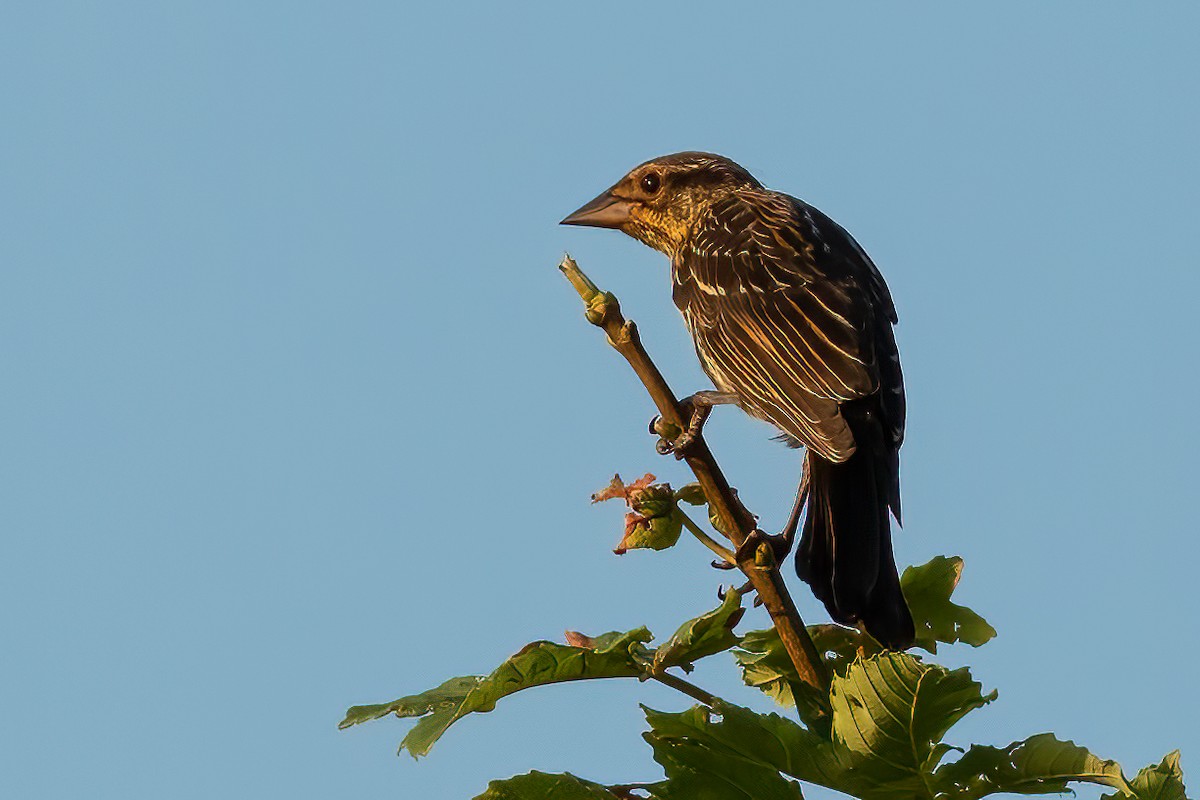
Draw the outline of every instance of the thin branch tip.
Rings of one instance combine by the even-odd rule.
[[[591,303],[596,296],[600,294],[600,290],[596,285],[579,267],[576,261],[569,254],[565,254],[558,267],[585,303]]]

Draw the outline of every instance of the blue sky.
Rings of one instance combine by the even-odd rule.
[[[896,297],[911,416],[903,463],[906,525],[896,544],[902,563],[959,553],[968,562],[961,597],[993,621],[1001,637],[980,651],[947,651],[942,663],[967,664],[1001,699],[961,724],[952,739],[1001,743],[1051,729],[1135,770],[1178,746],[1197,775],[1196,594],[1196,397],[1193,233],[1200,204],[1197,6],[1183,3],[825,4],[487,5],[45,3],[0,9],[0,372],[0,633],[3,651],[0,793],[17,797],[472,796],[493,778],[537,768],[613,781],[655,778],[637,704],[683,708],[668,690],[626,682],[554,687],[506,699],[494,713],[459,723],[422,763],[392,755],[408,724],[392,719],[343,733],[334,728],[347,705],[388,699],[492,667],[529,640],[647,624],[661,635],[714,604],[718,580],[699,546],[612,557],[621,514],[586,501],[616,471],[683,481],[682,467],[656,457],[644,428],[652,407],[625,367],[588,325],[555,267],[565,249],[620,299],[678,392],[707,387],[669,294],[666,260],[617,233],[560,228],[554,223],[643,159],[684,148],[725,152],[767,183],[809,200],[849,228],[878,262]],[[786,516],[800,464],[762,425],[726,408],[715,413],[708,437],[732,481],[769,527]],[[729,699],[765,708],[723,661],[699,669],[696,680]],[[807,620],[824,618],[799,581],[792,581]]]

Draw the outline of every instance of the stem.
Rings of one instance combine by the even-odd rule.
[[[710,708],[714,706],[718,699],[714,695],[684,679],[664,671],[651,674],[652,679],[677,690],[689,696]]]
[[[664,421],[684,430],[688,427],[680,412],[677,399],[642,345],[635,324],[622,316],[616,296],[601,291],[580,269],[570,256],[566,255],[559,267],[586,305],[585,315],[589,322],[605,330],[609,342],[628,362],[649,393]],[[749,579],[768,612],[784,646],[801,679],[827,697],[829,686],[829,675],[788,592],[769,546],[765,544],[738,562],[738,566]],[[738,549],[755,527],[755,519],[736,497],[701,434],[688,450],[684,459],[693,472],[717,521],[716,526]]]
[[[735,553],[720,544],[711,537],[680,509],[677,509],[685,528],[691,533],[704,545],[729,564],[736,564],[736,558]]]

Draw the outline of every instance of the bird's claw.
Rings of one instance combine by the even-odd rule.
[[[697,436],[689,431],[685,431],[671,443],[664,439],[659,442],[665,446],[665,451],[660,449],[659,452],[663,454],[673,453],[677,460],[681,460],[687,456],[695,445],[697,440]]]
[[[766,544],[770,547],[775,563],[779,564],[785,559],[791,550],[792,544],[791,538],[785,535],[774,535],[768,534],[756,528],[751,532],[737,549],[735,554],[738,563],[755,560],[756,554],[760,545]]]
[[[677,425],[665,422],[660,416],[655,416],[651,421],[649,427],[650,432],[660,437],[655,450],[661,455],[673,454],[678,461],[688,456],[699,440],[704,423],[711,412],[713,402],[710,395],[714,393],[700,392],[677,401],[680,418],[686,423],[686,428],[681,430]]]
[[[694,432],[690,429],[680,432],[677,426],[666,422],[660,416],[656,415],[651,420],[648,427],[651,434],[659,436],[659,440],[656,444],[656,451],[661,455],[674,454],[677,460],[681,460],[689,454],[689,450],[695,445],[698,432]],[[687,407],[690,415],[690,404]]]

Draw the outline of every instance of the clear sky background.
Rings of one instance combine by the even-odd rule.
[[[559,228],[557,221],[645,158],[682,149],[718,150],[840,220],[875,258],[895,293],[911,414],[903,461],[906,525],[896,544],[901,563],[960,553],[968,563],[960,597],[991,619],[1001,636],[980,651],[949,649],[941,663],[965,664],[1001,698],[951,732],[952,741],[1001,743],[1051,729],[1135,770],[1179,746],[1194,787],[1200,784],[1197,479],[1196,264],[1194,242],[1200,203],[1200,7],[1190,3],[781,4],[750,8],[727,4],[38,3],[0,8],[0,658],[0,794],[10,798],[471,797],[491,779],[536,768],[612,781],[656,778],[637,703],[678,710],[688,702],[668,690],[627,681],[553,687],[505,699],[494,713],[459,722],[422,763],[393,753],[409,724],[393,719],[338,733],[344,708],[423,690],[452,675],[485,673],[529,640],[647,625],[661,635],[715,604],[716,574],[699,545],[614,558],[621,511],[587,502],[615,471],[684,481],[684,468],[656,456],[644,426],[653,409],[627,368],[582,319],[579,301],[554,267],[565,249],[620,298],[678,392],[707,387],[670,297],[666,259],[615,232]],[[769,440],[770,429],[726,408],[709,425],[712,448],[766,528],[783,523],[798,474],[799,456]],[[695,679],[730,700],[767,707],[719,658]],[[825,618],[803,585],[791,580],[807,620]]]

